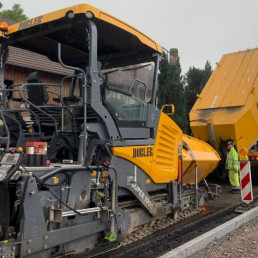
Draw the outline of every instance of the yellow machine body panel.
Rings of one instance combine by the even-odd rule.
[[[202,180],[216,168],[220,159],[220,157],[216,151],[208,144],[202,141],[184,134],[183,137],[184,147],[185,145],[189,148],[183,148],[183,185],[195,184],[196,172],[196,165],[197,167],[197,172],[198,182],[202,181]]]
[[[96,18],[118,27],[127,31],[131,34],[135,35],[142,43],[152,48],[162,54],[162,47],[157,43],[141,32],[135,28],[128,24],[115,17],[96,8],[87,4],[80,4],[70,7],[66,8],[56,11],[40,16],[15,24],[9,27],[8,33],[9,35],[18,31],[22,30],[41,24],[46,23],[66,17],[69,13],[80,14],[84,14],[87,12],[91,12],[94,16]]]
[[[149,146],[136,146],[114,147],[112,150],[114,155],[121,157],[133,163],[142,169],[150,178],[155,183],[166,183],[178,179],[178,152],[184,141],[187,145],[189,149],[183,148],[182,152],[183,160],[183,184],[195,184],[195,167],[198,166],[198,182],[202,181],[205,177],[215,169],[220,159],[220,158],[216,151],[208,144],[202,141],[186,135],[183,135],[181,130],[168,116],[161,112],[161,114],[156,136],[155,145]]]
[[[258,48],[224,55],[211,76],[193,107],[190,113],[191,128],[193,133],[193,136],[202,140],[210,143],[214,146],[216,150],[219,150],[221,141],[226,141],[230,139],[234,140],[239,151],[242,148],[249,149],[258,139],[258,53]]]
[[[154,146],[150,145],[152,146],[133,146],[117,147],[113,147],[112,149],[113,155],[123,158],[133,163],[139,167],[148,175],[150,175],[151,167],[152,166],[153,152]]]
[[[163,182],[169,182],[178,178],[178,152],[179,146],[182,146],[182,131],[172,119],[162,112],[161,112],[159,124],[157,129],[157,133],[156,138],[152,163],[151,178],[155,178],[156,183],[157,181]]]
[[[201,94],[200,99],[198,106],[199,109],[209,109],[233,107],[241,106],[245,105],[248,99],[250,94],[253,90],[257,82],[257,70],[258,48],[250,50],[237,52],[235,53],[223,55],[223,56],[211,76]]]
[[[157,129],[157,133],[155,141],[155,145],[151,146],[136,146],[114,147],[112,149],[114,155],[118,156],[127,160],[133,163],[142,169],[150,178],[154,183],[167,183],[174,180],[178,179],[178,149],[180,144],[182,147],[182,130],[174,123],[172,119],[162,112],[161,112],[159,124]]]

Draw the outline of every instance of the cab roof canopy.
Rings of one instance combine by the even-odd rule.
[[[62,43],[62,61],[68,65],[84,66],[88,61],[88,34],[87,29],[88,19],[86,13],[90,15],[90,11],[93,15],[92,20],[96,25],[98,33],[98,60],[102,62],[102,68],[108,68],[137,63],[151,61],[153,53],[162,53],[162,47],[142,33],[122,21],[87,4],[81,4],[36,17],[10,26],[6,37],[1,37],[0,42],[3,43],[7,41],[7,44],[20,48],[30,50],[47,56],[50,60],[57,61],[57,42]]]

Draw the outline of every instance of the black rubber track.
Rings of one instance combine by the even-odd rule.
[[[235,205],[228,207],[208,215],[204,217],[199,214],[185,220],[186,221],[181,221],[163,230],[157,232],[143,239],[131,244],[126,246],[104,254],[95,257],[102,258],[112,258],[110,257],[119,258],[125,258],[123,257],[131,258],[140,257],[145,258],[154,257],[158,257],[163,254],[195,238],[232,219],[238,216],[240,214],[234,213],[236,207],[240,205],[239,203]],[[252,205],[253,207],[257,205],[258,196],[255,196]]]

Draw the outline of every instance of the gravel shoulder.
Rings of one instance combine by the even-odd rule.
[[[239,228],[223,237],[212,242],[204,249],[197,252],[189,257],[194,258],[206,258],[239,257],[243,258],[252,257],[258,257],[258,216],[256,218],[245,224],[240,227]],[[229,193],[230,187],[229,185],[223,185],[222,187],[223,191],[218,199],[214,201],[212,200],[208,202],[207,208],[213,210],[218,209],[222,207],[234,205],[241,202],[241,194],[233,194]],[[258,195],[258,186],[253,184],[253,195],[256,196]]]
[[[256,218],[249,222],[245,224],[233,232],[227,235],[220,239],[216,240],[211,243],[204,249],[188,257],[195,258],[208,258],[235,257],[247,258],[248,257],[258,257],[258,218]]]

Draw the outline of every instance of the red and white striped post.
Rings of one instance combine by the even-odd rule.
[[[251,171],[250,162],[248,161],[240,161],[240,175],[241,191],[241,195],[242,201],[248,204],[249,203],[253,201],[252,183],[251,178]]]

